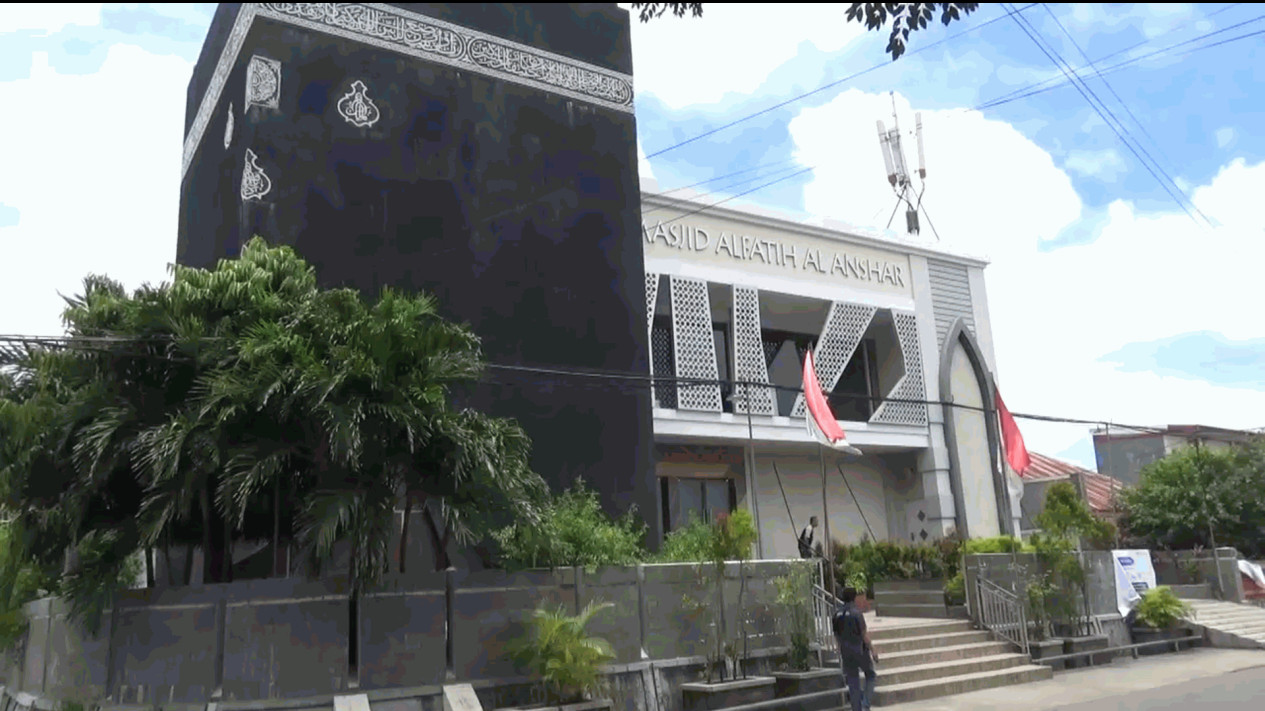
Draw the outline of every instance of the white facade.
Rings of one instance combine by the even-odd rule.
[[[813,515],[823,515],[823,456],[806,430],[800,383],[803,353],[813,346],[821,384],[850,441],[865,454],[858,458],[825,453],[825,505],[831,537],[849,543],[869,534],[880,540],[929,541],[955,530],[977,538],[1011,530],[1012,496],[998,458],[992,400],[993,348],[983,277],[984,261],[896,237],[808,224],[768,213],[741,212],[646,192],[642,200],[647,306],[653,375],[679,379],[656,384],[653,417],[665,530],[679,527],[690,512],[708,515],[727,506],[748,506],[759,520],[762,557],[794,557],[797,533]],[[980,409],[952,408],[952,422],[936,402],[950,401]],[[746,392],[738,382],[769,384]]]

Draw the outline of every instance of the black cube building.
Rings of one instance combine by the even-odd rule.
[[[354,287],[372,296],[385,286],[433,293],[450,319],[469,323],[481,338],[490,363],[586,370],[648,373],[644,280],[628,13],[613,4],[474,4],[221,3],[189,85],[182,173],[178,262],[202,268],[235,254],[253,234],[292,247],[313,264],[324,287]],[[520,421],[534,442],[533,466],[557,489],[581,476],[599,491],[608,510],[619,513],[635,503],[658,540],[649,391],[598,387],[579,379],[496,372],[496,382],[482,385],[469,404]]]

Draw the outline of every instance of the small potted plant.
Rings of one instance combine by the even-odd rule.
[[[1192,613],[1190,606],[1177,597],[1168,586],[1159,586],[1145,591],[1135,610],[1135,621],[1131,627],[1131,635],[1135,644],[1180,638],[1191,635],[1190,628],[1181,624],[1183,620],[1188,619]],[[1166,646],[1157,646],[1139,649],[1139,654],[1159,654],[1168,650]]]
[[[587,635],[586,627],[593,617],[614,604],[590,602],[578,616],[568,616],[561,607],[555,610],[538,608],[530,619],[528,635],[513,646],[519,664],[532,672],[541,682],[546,700],[546,705],[530,707],[541,711],[586,711],[592,709],[611,709],[611,700],[593,698],[607,691],[601,668],[616,658],[607,640]]]
[[[813,612],[812,593],[813,579],[811,565],[803,563],[793,563],[787,574],[772,581],[777,592],[776,602],[782,613],[783,624],[789,638],[789,654],[785,669],[774,672],[776,697],[784,698],[838,688],[842,685],[839,670],[834,668],[814,669],[812,656]]]
[[[1064,654],[1064,639],[1051,636],[1051,608],[1054,604],[1054,599],[1059,593],[1058,588],[1045,576],[1035,576],[1026,583],[1027,606],[1030,626],[1029,653],[1034,661]],[[1065,660],[1051,662],[1051,669],[1060,670],[1066,668]]]

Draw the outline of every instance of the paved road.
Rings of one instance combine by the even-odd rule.
[[[1063,711],[1148,711],[1198,709],[1202,711],[1225,711],[1265,707],[1265,667],[1257,667],[1211,677],[1206,677],[1144,690],[1139,690],[1094,701],[1054,707]]]
[[[1265,708],[1265,650],[1242,650],[1202,648],[1177,653],[1130,659],[1119,659],[1110,665],[1056,673],[1051,680],[975,692],[888,707],[894,711],[1139,711],[1189,709],[1231,710]]]

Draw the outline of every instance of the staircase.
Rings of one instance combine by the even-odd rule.
[[[951,618],[949,610],[946,606],[942,581],[921,581],[914,580],[874,583],[874,608],[877,614],[884,617],[937,618]]]
[[[974,630],[968,620],[921,620],[870,626],[870,637],[880,658],[876,666],[877,678],[874,706],[921,700],[991,688],[1048,679],[1054,674],[1049,667],[1031,664],[1027,656],[1019,653],[1007,642],[994,640],[990,632]],[[827,659],[828,664],[838,669],[838,658],[833,653]]]
[[[1201,629],[1210,645],[1216,647],[1256,649],[1265,649],[1265,609],[1252,605],[1201,599],[1186,599],[1195,612],[1194,618],[1190,621],[1194,627]]]

